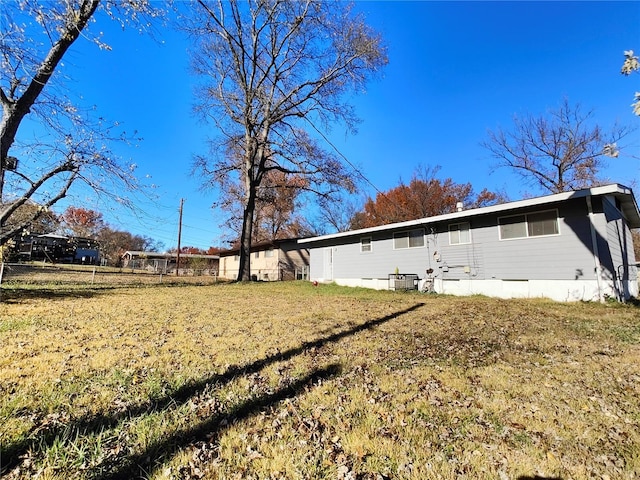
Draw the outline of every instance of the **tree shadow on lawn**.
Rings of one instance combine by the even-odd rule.
[[[229,411],[214,415],[192,427],[183,429],[163,437],[159,440],[148,445],[142,452],[122,458],[117,458],[109,464],[100,466],[108,472],[100,474],[92,475],[91,478],[102,480],[112,480],[140,478],[146,478],[164,462],[170,459],[171,455],[190,444],[201,441],[215,442],[225,430],[229,429],[235,422],[250,418],[266,408],[289,398],[293,398],[318,382],[335,376],[341,373],[341,365],[333,364],[327,367],[316,370],[286,387],[278,390],[272,394],[264,395],[248,401]]]
[[[20,286],[0,286],[0,303],[19,303],[26,300],[33,299],[60,300],[64,300],[76,298],[91,298],[109,294],[117,290],[133,290],[162,287],[167,288],[174,288],[198,286],[211,286],[216,284],[179,283],[149,283],[115,284],[111,285],[99,284],[94,285],[88,284],[80,285],[76,282],[70,282],[66,284],[55,284],[55,287],[45,286],[41,286],[44,284],[30,284],[30,287]],[[53,285],[50,282],[46,285]],[[19,285],[25,285],[24,282]]]
[[[533,476],[521,476],[517,477],[517,480],[564,480],[560,477],[546,477],[535,475]]]
[[[28,438],[2,447],[0,454],[0,476],[20,464],[20,458],[33,449],[50,447],[57,439],[70,432],[82,436],[89,435],[113,428],[124,420],[139,417],[151,412],[173,409],[185,403],[208,387],[221,387],[238,378],[253,374],[274,363],[288,360],[314,348],[318,348],[375,327],[418,309],[426,304],[418,303],[405,309],[310,342],[304,342],[300,346],[271,355],[246,365],[235,365],[228,368],[226,372],[188,383],[168,394],[157,398],[150,398],[146,402],[131,406],[123,411],[116,411],[103,414],[80,417],[67,424],[60,424],[38,431],[41,426],[35,426],[30,433],[37,434],[36,438]],[[214,417],[200,425],[186,431],[176,433],[160,444],[150,446],[147,452],[136,455],[129,460],[133,465],[126,468],[126,472],[119,470],[104,478],[112,479],[121,478],[131,478],[132,469],[143,469],[147,460],[147,468],[153,461],[147,459],[157,452],[172,452],[186,445],[188,441],[218,427],[222,419]],[[235,418],[252,415],[259,409],[293,396],[306,385],[320,378],[335,375],[337,369],[335,365],[327,369],[317,371],[272,395],[248,402],[229,414]]]
[[[26,288],[22,287],[12,288],[0,288],[0,303],[19,303],[26,300],[35,299],[58,300],[65,300],[75,298],[91,298],[106,294],[110,291],[120,287],[96,287],[70,288],[61,286],[57,288],[44,288],[35,286],[32,288]]]

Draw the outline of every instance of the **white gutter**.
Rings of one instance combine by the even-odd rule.
[[[598,297],[600,302],[603,303],[604,301],[604,297],[601,282],[601,275],[602,269],[599,257],[599,250],[598,248],[596,231],[594,221],[595,216],[593,212],[591,197],[590,195],[586,197],[586,201],[588,209],[589,223],[590,225],[593,255],[594,259],[596,279],[598,292]]]
[[[301,239],[297,239],[299,244],[311,243],[377,232],[415,226],[422,226],[438,222],[465,219],[474,216],[499,213],[528,207],[532,207],[584,197],[597,196],[612,194],[629,195],[633,197],[630,189],[618,184],[612,184],[576,191],[564,192],[556,194],[511,202],[485,207],[459,211],[447,214],[373,227]]]

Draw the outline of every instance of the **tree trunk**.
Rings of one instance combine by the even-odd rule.
[[[251,181],[247,194],[246,201],[243,212],[243,220],[240,244],[240,248],[239,265],[237,281],[251,281],[250,252],[252,240],[253,220],[255,210],[256,196],[256,187]]]

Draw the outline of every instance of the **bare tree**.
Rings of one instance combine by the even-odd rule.
[[[14,224],[27,227],[24,231],[24,235],[33,234],[44,234],[56,232],[60,227],[60,217],[50,210],[43,211],[42,206],[31,202],[25,202],[14,214],[10,220],[10,224],[5,226],[12,229]]]
[[[327,195],[345,188],[353,190],[352,174],[335,154],[322,147],[320,140],[334,122],[343,122],[349,129],[354,130],[357,119],[352,108],[347,102],[346,95],[363,88],[367,80],[387,62],[386,52],[379,37],[346,4],[339,1],[304,0],[296,1],[274,0],[251,0],[247,2],[197,0],[191,20],[184,25],[197,42],[192,58],[194,70],[202,79],[196,111],[216,125],[219,136],[214,140],[211,158],[203,156],[196,158],[196,164],[212,185],[222,185],[235,179],[242,187],[242,221],[239,280],[250,280],[250,249],[254,216],[259,190],[266,175],[274,169],[288,175],[298,175],[306,180],[306,189],[321,195]]]
[[[258,192],[256,210],[254,220],[254,238],[257,242],[264,241],[272,241],[276,239],[293,238],[304,235],[306,225],[304,220],[299,213],[302,194],[307,184],[306,179],[298,175],[287,174],[277,170],[272,170],[266,175]]]
[[[255,209],[253,219],[252,242],[263,242],[295,237],[304,236],[308,229],[305,221],[300,214],[302,198],[307,183],[305,179],[298,175],[287,174],[277,170],[271,170],[266,174],[256,195]],[[223,225],[229,232],[230,241],[239,245],[242,228],[243,211],[242,209],[243,189],[241,184],[224,184],[224,190],[220,196],[220,201],[214,202],[214,208],[227,214]]]
[[[122,265],[122,256],[127,251],[160,251],[163,247],[162,242],[157,242],[149,237],[140,235],[135,235],[126,231],[116,230],[108,226],[103,226],[97,233],[96,237],[100,245],[101,257],[106,260],[109,265],[118,266]]]
[[[356,198],[352,195],[339,195],[337,196],[321,198],[318,204],[319,209],[317,219],[313,225],[314,230],[319,234],[324,234],[347,231],[356,227],[353,221],[357,214],[362,208],[364,198]]]
[[[617,143],[632,131],[627,127],[616,126],[606,133],[600,126],[592,123],[593,111],[584,113],[579,105],[573,106],[565,99],[559,109],[549,112],[548,116],[515,118],[513,130],[507,131],[500,129],[489,131],[487,140],[481,143],[498,162],[498,166],[513,168],[526,182],[547,192],[555,193],[598,185],[604,181],[598,176],[605,163],[606,157],[617,157],[622,149]]]
[[[8,220],[27,202],[37,203],[42,208],[33,212],[36,217],[24,220],[28,223],[66,196],[74,183],[81,181],[98,192],[113,193],[108,186],[112,180],[127,187],[136,187],[135,178],[129,168],[120,163],[108,146],[112,141],[126,141],[132,137],[124,133],[116,133],[117,124],[108,124],[89,109],[83,109],[70,100],[59,72],[63,57],[78,39],[85,37],[104,49],[110,48],[88,30],[89,25],[100,8],[110,17],[124,24],[133,23],[143,29],[149,19],[158,15],[159,11],[151,7],[149,0],[63,0],[47,2],[32,0],[10,1],[4,2],[0,16],[0,103],[2,110],[0,127],[0,245],[25,226]],[[36,125],[34,133],[18,136],[27,116]]]

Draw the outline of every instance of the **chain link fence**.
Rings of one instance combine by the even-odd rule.
[[[206,284],[218,282],[217,270],[181,268],[178,275],[173,271],[162,269],[117,268],[109,267],[43,263],[37,264],[11,263],[0,263],[0,286],[49,285],[115,285],[113,286],[166,283],[183,283]]]

